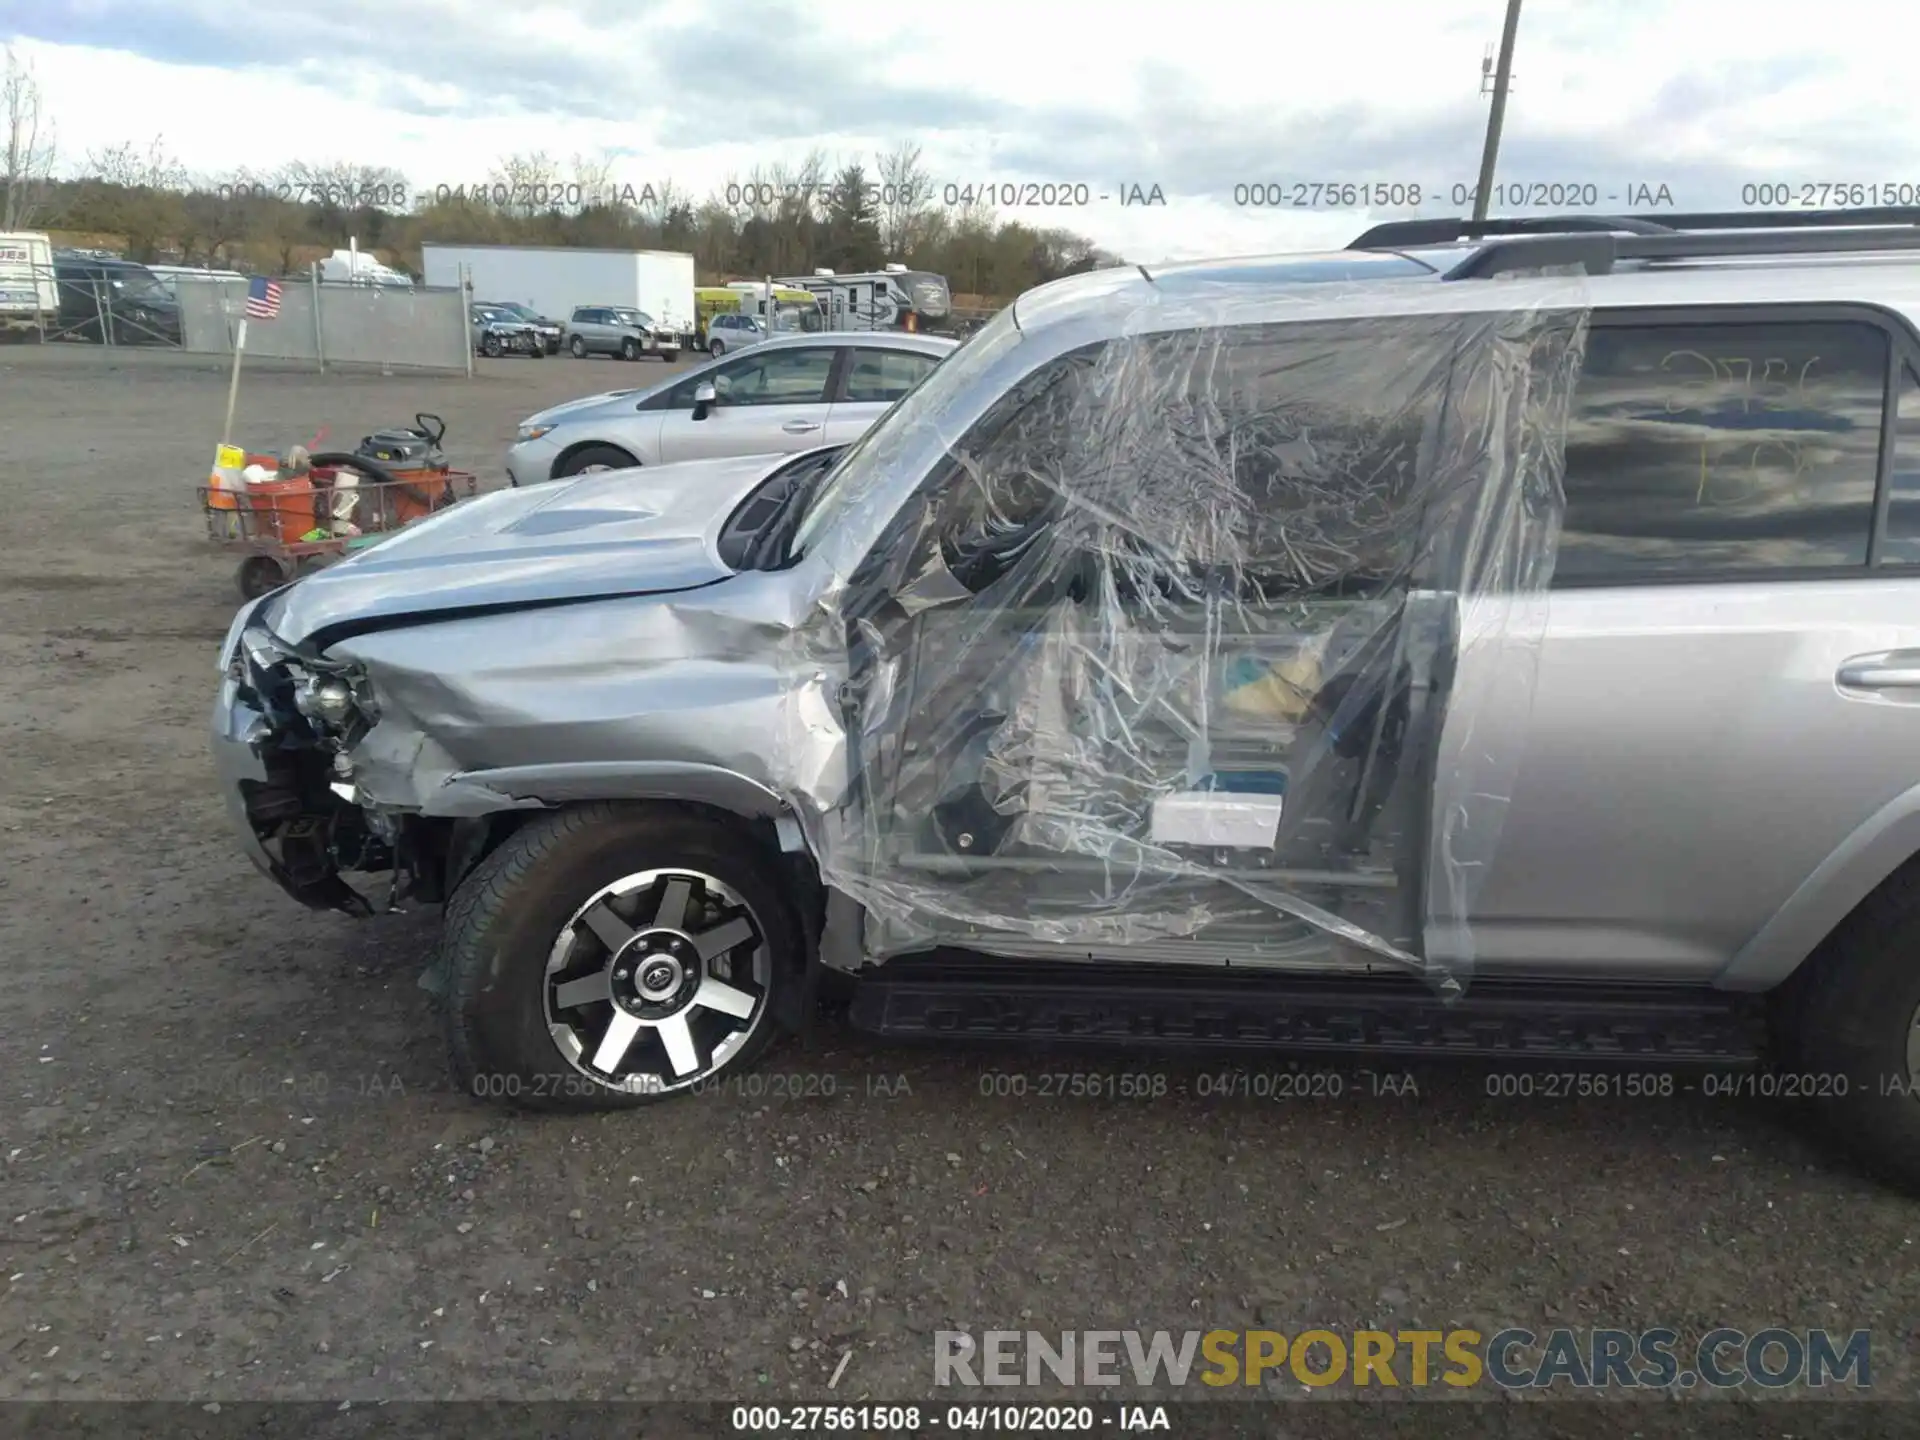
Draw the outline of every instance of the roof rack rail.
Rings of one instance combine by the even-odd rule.
[[[1461,217],[1384,222],[1369,229],[1345,247],[1350,250],[1397,249],[1451,244],[1497,236],[1546,235],[1591,232],[1618,233],[1664,233],[1670,228],[1653,217],[1584,215],[1509,217],[1476,221]]]
[[[1831,229],[1871,226],[1920,226],[1920,207],[1864,207],[1851,209],[1823,209],[1749,210],[1725,212],[1688,212],[1632,217],[1659,221],[1667,230],[1688,232],[1703,231]]]
[[[1372,227],[1348,245],[1349,250],[1393,249],[1452,244],[1504,236],[1553,235],[1592,233],[1652,235],[1706,231],[1739,231],[1829,229],[1874,226],[1920,226],[1920,207],[1881,207],[1873,208],[1811,210],[1763,210],[1606,215],[1581,214],[1500,218],[1478,221],[1455,217],[1388,222]]]
[[[1714,232],[1675,231],[1662,234],[1552,234],[1495,239],[1444,274],[1446,280],[1482,279],[1505,273],[1577,266],[1592,274],[1609,274],[1619,259],[1666,260],[1747,256],[1920,251],[1920,228],[1858,226],[1801,232],[1757,229]]]

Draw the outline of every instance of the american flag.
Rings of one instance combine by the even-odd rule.
[[[248,319],[271,319],[276,317],[279,311],[281,299],[281,286],[277,281],[256,277],[251,279],[244,314]]]

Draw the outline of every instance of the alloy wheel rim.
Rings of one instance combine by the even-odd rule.
[[[693,869],[665,868],[634,872],[598,890],[564,924],[550,952],[542,984],[543,1014],[553,1042],[575,1070],[608,1089],[636,1094],[660,1094],[688,1088],[727,1064],[765,1022],[773,961],[764,928],[742,896],[717,878]]]

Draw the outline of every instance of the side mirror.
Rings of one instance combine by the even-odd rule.
[[[697,421],[705,419],[710,410],[717,404],[717,394],[715,386],[710,382],[703,382],[697,385],[693,393],[694,404],[692,418]]]

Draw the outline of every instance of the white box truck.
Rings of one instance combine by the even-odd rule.
[[[42,329],[54,323],[59,302],[50,237],[42,233],[14,232],[0,234],[0,329]]]
[[[662,332],[680,336],[683,349],[692,347],[696,326],[694,258],[681,252],[490,245],[458,245],[429,242],[422,245],[423,272],[427,286],[458,287],[464,270],[471,280],[473,301],[524,305],[550,319],[565,323],[577,308],[590,306],[631,307],[652,316]]]

